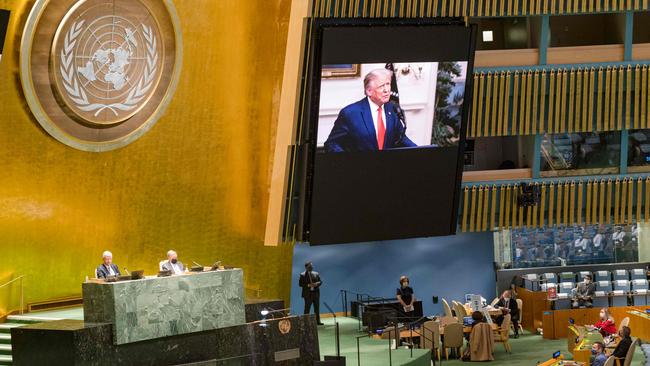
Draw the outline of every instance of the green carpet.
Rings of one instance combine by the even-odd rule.
[[[532,335],[527,332],[517,339],[511,338],[512,354],[506,353],[502,344],[495,344],[494,361],[489,365],[500,366],[535,365],[539,362],[547,361],[554,352],[560,350],[568,360],[571,356],[567,351],[567,339],[553,340],[547,340],[538,335]],[[348,366],[353,366],[357,365],[355,336],[364,334],[358,331],[358,321],[354,318],[340,318],[339,319],[341,334],[341,355],[346,356]],[[388,341],[363,338],[361,344],[361,365],[374,366],[389,365],[388,356]],[[334,320],[329,318],[322,321],[327,325],[319,327],[320,355],[335,355],[334,340]],[[430,365],[430,363],[423,363],[422,350],[415,349],[411,360],[409,350],[399,349],[392,352],[392,365]],[[644,365],[645,358],[639,346],[632,363],[633,366]],[[443,359],[442,365],[466,365],[469,363],[451,359],[447,361]]]

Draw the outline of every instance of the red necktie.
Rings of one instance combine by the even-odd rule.
[[[385,131],[385,127],[383,119],[382,107],[380,106],[378,109],[377,125],[378,127],[377,134],[378,146],[379,150],[383,150],[384,142]]]

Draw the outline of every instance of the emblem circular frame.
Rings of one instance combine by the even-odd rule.
[[[47,0],[37,0],[28,16],[21,41],[20,66],[20,77],[27,102],[33,114],[43,129],[61,143],[80,150],[94,152],[110,151],[127,145],[136,140],[148,131],[164,113],[172,98],[179,82],[183,55],[183,44],[179,18],[172,0],[137,0],[148,9],[159,28],[161,45],[164,50],[161,65],[161,77],[157,84],[157,89],[137,108],[137,112],[124,121],[118,123],[105,125],[83,120],[67,107],[66,103],[56,94],[56,81],[50,72],[50,58],[55,47],[53,36],[69,15],[81,3],[75,0],[66,0],[54,2]],[[106,3],[124,2],[130,0],[110,0]]]

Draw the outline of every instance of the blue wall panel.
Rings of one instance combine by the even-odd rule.
[[[327,302],[336,312],[343,311],[339,290],[343,289],[383,297],[394,297],[400,275],[408,275],[416,297],[423,300],[424,311],[426,315],[442,313],[442,304],[432,304],[432,295],[449,300],[462,300],[465,293],[479,293],[491,301],[495,292],[495,274],[493,268],[493,257],[492,232],[481,233],[465,233],[453,236],[352,244],[313,246],[297,244],[294,250],[292,277],[291,304],[292,313],[302,313],[303,303],[298,285],[299,272],[304,271],[304,263],[308,260],[313,261],[315,270],[320,272],[323,283],[321,290],[321,313],[327,312],[322,302]]]

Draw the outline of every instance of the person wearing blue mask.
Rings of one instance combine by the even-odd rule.
[[[591,351],[593,356],[593,360],[590,364],[593,366],[604,366],[605,363],[607,359],[607,357],[604,353],[605,345],[601,342],[595,342],[592,347]]]

